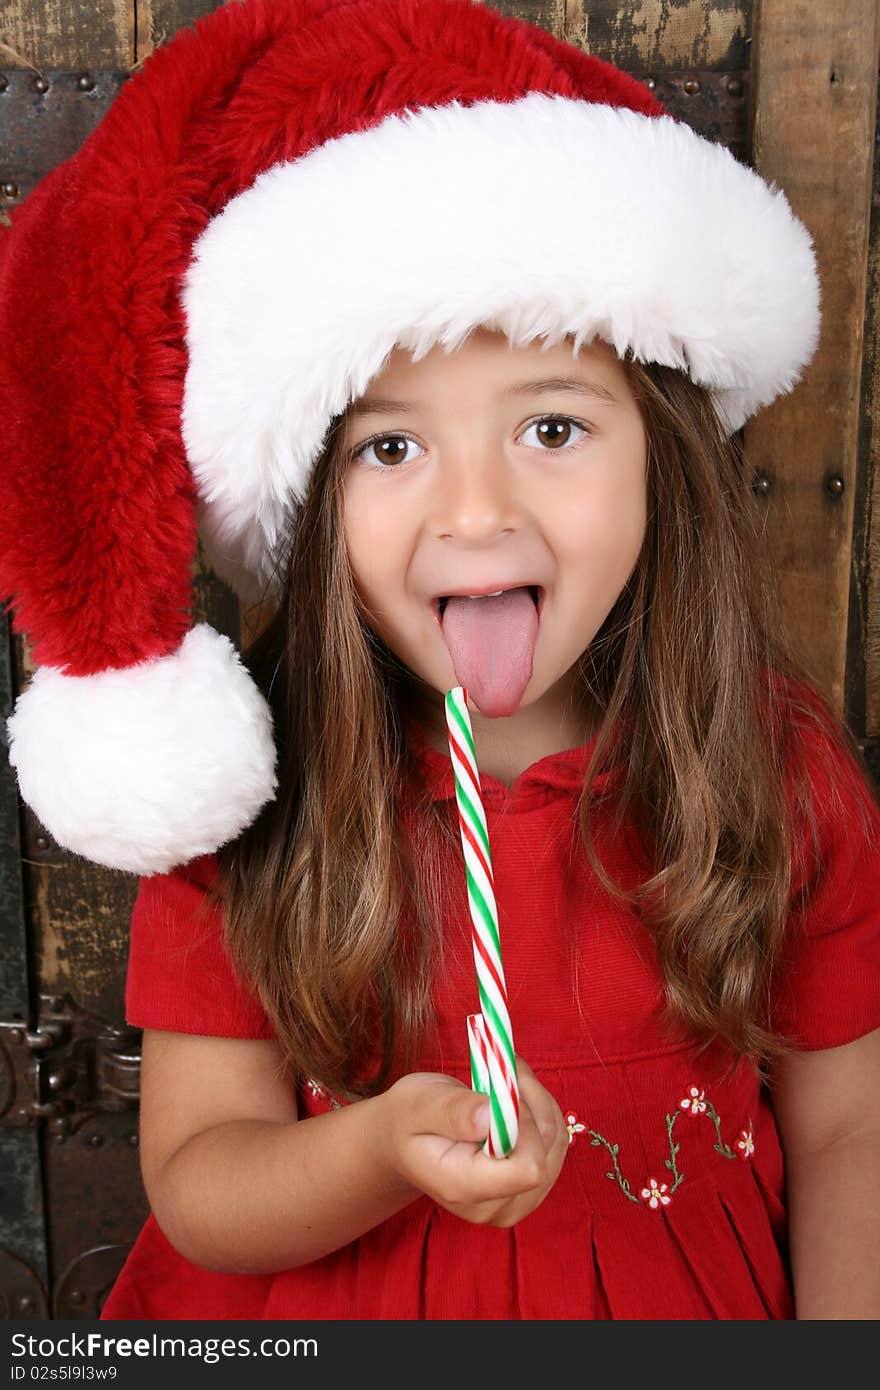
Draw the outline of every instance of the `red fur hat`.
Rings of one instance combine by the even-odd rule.
[[[451,350],[479,323],[505,331],[512,345],[573,335],[575,348],[597,336],[641,360],[671,364],[709,388],[729,432],[798,380],[818,341],[819,295],[812,241],[783,196],[728,152],[667,115],[643,84],[533,26],[467,0],[249,0],[219,8],[151,55],[77,154],[40,182],[0,238],[0,378],[5,430],[0,460],[0,596],[8,596],[15,630],[29,635],[37,668],[7,724],[21,795],[60,845],[104,865],[149,875],[213,850],[248,826],[277,789],[271,714],[229,640],[190,616],[197,531],[215,568],[246,601],[276,587],[280,552],[331,420],[365,389],[398,344],[419,358],[439,342]]]

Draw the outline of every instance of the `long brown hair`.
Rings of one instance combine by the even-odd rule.
[[[706,1044],[717,1038],[759,1066],[787,1048],[770,1030],[767,1001],[788,918],[794,839],[802,817],[818,846],[814,809],[799,748],[802,734],[816,725],[862,769],[859,747],[786,645],[740,442],[726,437],[707,392],[670,367],[623,361],[647,430],[649,516],[637,567],[577,668],[583,691],[597,712],[598,734],[578,808],[583,848],[607,891],[627,902],[653,933],[670,1015]],[[419,788],[418,767],[405,738],[406,717],[419,711],[420,685],[367,623],[346,558],[342,520],[346,416],[335,419],[288,538],[283,603],[244,659],[273,711],[279,760],[279,794],[242,835],[217,853],[229,956],[263,1004],[294,1071],[349,1099],[378,1092],[416,1056],[430,1012],[432,975],[442,967],[442,886],[432,845],[456,843],[455,807],[421,796],[413,839],[402,834],[394,791],[402,779]],[[616,828],[631,818],[653,872],[627,890],[608,875],[597,854],[591,822],[598,802],[610,799]],[[623,772],[595,795],[592,779],[613,765]],[[785,787],[786,768],[793,774],[791,805]]]

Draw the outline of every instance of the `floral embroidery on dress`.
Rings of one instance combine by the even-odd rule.
[[[622,1174],[618,1162],[619,1145],[610,1143],[604,1136],[593,1130],[588,1130],[591,1136],[591,1145],[595,1147],[601,1145],[605,1147],[611,1156],[613,1171],[606,1171],[605,1176],[609,1179],[617,1182],[625,1196],[632,1202],[638,1203],[638,1199],[632,1191],[629,1182]]]
[[[717,1142],[713,1147],[716,1152],[729,1159],[734,1159],[736,1156],[730,1148],[722,1139],[720,1128],[720,1118],[711,1102],[707,1102],[707,1114],[715,1129],[717,1138]]]
[[[697,1117],[705,1115],[715,1129],[716,1141],[713,1147],[718,1154],[729,1160],[735,1160],[738,1154],[722,1139],[720,1118],[714,1106],[700,1087],[692,1084],[674,1112],[665,1114],[665,1123],[670,1156],[663,1161],[673,1180],[671,1184],[658,1182],[654,1177],[648,1177],[639,1192],[642,1199],[652,1210],[661,1210],[671,1203],[672,1197],[685,1177],[678,1167],[677,1160],[682,1145],[674,1140],[673,1131],[682,1113]],[[573,1111],[564,1114],[571,1144],[575,1132],[585,1130],[590,1134],[592,1147],[604,1147],[610,1155],[612,1167],[605,1174],[606,1178],[617,1183],[624,1196],[638,1205],[639,1200],[620,1168],[619,1159],[619,1144],[613,1143],[598,1132],[579,1123]],[[756,1149],[750,1120],[748,1128],[740,1130],[740,1136],[735,1144],[741,1158],[750,1158]]]
[[[679,1108],[695,1116],[705,1112],[707,1108],[704,1091],[699,1089],[695,1086],[691,1086],[688,1091],[688,1095],[679,1102]]]
[[[336,1097],[329,1092],[322,1084],[312,1078],[305,1078],[305,1084],[313,1098],[326,1100],[332,1109],[341,1108],[341,1104]]]
[[[569,1138],[569,1145],[573,1142],[575,1134],[586,1131],[586,1126],[582,1123],[578,1122],[576,1114],[572,1112],[565,1113],[565,1122],[567,1127]]]
[[[669,1205],[672,1198],[667,1194],[668,1188],[666,1183],[658,1184],[655,1178],[651,1177],[648,1181],[648,1185],[641,1190],[641,1196],[647,1203],[650,1208],[655,1209]]]
[[[755,1150],[754,1140],[751,1127],[747,1130],[741,1130],[740,1137],[736,1143],[736,1147],[740,1152],[742,1159],[748,1159],[753,1155]]]

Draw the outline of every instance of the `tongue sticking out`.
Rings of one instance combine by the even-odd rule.
[[[443,635],[453,663],[458,683],[463,686],[483,714],[492,718],[509,716],[516,712],[531,677],[539,623],[536,605],[527,587],[507,591],[496,597],[451,597],[447,602],[442,620]]]

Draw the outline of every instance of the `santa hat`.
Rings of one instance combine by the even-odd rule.
[[[278,553],[333,418],[366,388],[397,344],[420,358],[438,343],[452,350],[478,324],[504,331],[512,344],[600,338],[641,361],[668,364],[710,389],[728,432],[797,382],[818,341],[819,295],[812,241],[781,191],[664,111],[645,85],[527,23],[466,0],[248,0],[218,8],[150,56],[76,155],[52,171],[20,207],[0,240],[0,390],[5,406],[0,461],[0,594],[9,598],[14,630],[29,635],[36,669],[8,721],[9,753],[23,798],[59,845],[106,866],[146,874],[168,870],[235,838],[277,792],[271,713],[229,639],[190,616],[197,531],[216,570],[247,601],[276,590]]]

